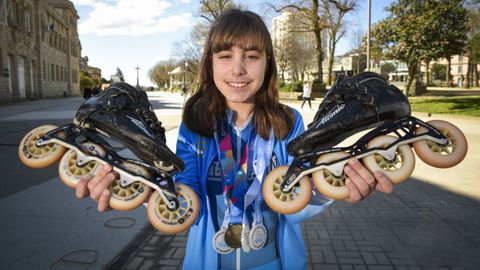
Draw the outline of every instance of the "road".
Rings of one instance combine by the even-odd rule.
[[[0,269],[102,269],[121,250],[148,224],[145,207],[141,207],[129,212],[112,211],[105,214],[99,214],[96,210],[96,206],[90,199],[76,200],[73,191],[61,183],[58,177],[57,164],[41,169],[31,169],[22,164],[18,157],[18,144],[27,131],[44,124],[64,125],[71,122],[79,105],[84,100],[79,97],[26,102],[0,107],[0,126],[1,150],[0,163],[4,173],[0,193],[0,236],[2,240],[0,246]],[[181,118],[183,99],[180,95],[160,95],[154,93],[150,99],[156,113],[162,121],[169,137],[174,136]],[[171,138],[169,143],[173,145],[177,139]]]

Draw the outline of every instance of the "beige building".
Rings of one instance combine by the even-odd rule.
[[[77,29],[78,14],[71,1],[63,0],[0,0],[0,100],[13,100],[30,99],[77,94],[79,89],[79,71],[81,46]]]

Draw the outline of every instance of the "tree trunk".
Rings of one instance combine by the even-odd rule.
[[[475,86],[478,87],[479,87],[479,74],[477,66],[478,64],[475,63],[474,67],[475,81]]]
[[[430,75],[429,66],[430,60],[426,61],[426,84],[427,86],[430,85]]]
[[[316,47],[317,55],[316,53],[317,59],[318,78],[322,84],[323,82],[323,73],[322,66],[323,56],[322,43],[321,34],[321,30],[317,30],[314,32],[315,36],[316,43]]]
[[[329,51],[328,70],[328,78],[326,83],[327,85],[331,85],[332,83],[332,72],[334,60],[335,47],[335,43],[334,38],[331,38],[330,42],[329,40]]]
[[[410,92],[412,84],[415,78],[415,76],[417,72],[417,67],[418,63],[411,63],[408,67],[408,74],[409,74],[408,78],[407,83],[405,86],[405,94],[407,97],[410,96]],[[415,94],[416,93],[412,94],[415,95]]]
[[[448,62],[447,67],[446,76],[448,83],[451,79],[452,81],[451,70],[451,56],[449,55],[447,56],[446,57]]]
[[[471,86],[471,78],[470,80],[471,74],[471,66],[472,68],[471,62],[471,58],[469,57],[467,65],[466,82],[466,88],[470,88]]]

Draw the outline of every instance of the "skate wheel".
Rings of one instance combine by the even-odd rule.
[[[120,179],[115,179],[113,183],[109,186],[110,193],[112,194],[110,199],[109,204],[111,208],[116,210],[123,211],[131,210],[136,208],[146,201],[148,197],[151,193],[151,187],[150,187],[143,183],[138,181],[134,182],[127,186],[123,187],[121,186]],[[121,167],[126,170],[145,177],[151,177],[147,169],[139,165],[128,162],[124,162]]]
[[[349,194],[348,189],[345,184],[345,182],[348,178],[342,172],[342,176],[336,176],[331,172],[327,169],[322,169],[317,171],[312,174],[313,181],[318,191],[326,196],[336,200],[343,200],[348,198]],[[316,164],[326,163],[341,159],[351,155],[345,152],[333,152],[321,156],[317,159]]]
[[[41,168],[46,167],[54,163],[61,158],[67,149],[63,146],[55,143],[48,144],[40,147],[36,145],[36,141],[45,134],[54,129],[59,128],[54,125],[43,125],[32,130],[27,133],[20,142],[18,151],[20,160],[26,165],[32,168]]]
[[[65,153],[60,161],[59,166],[59,177],[67,186],[71,188],[75,188],[79,180],[81,180],[84,176],[89,175],[94,175],[98,173],[101,168],[101,164],[95,161],[91,161],[81,166],[77,166],[77,152],[74,150],[70,150]]]
[[[160,194],[156,190],[150,197],[147,208],[148,218],[153,226],[160,231],[169,234],[175,234],[187,230],[195,221],[198,215],[200,207],[196,193],[189,187],[181,183],[175,183],[176,193],[176,197],[179,203],[179,208],[172,210],[167,207],[166,203]]]
[[[427,140],[419,141],[412,143],[416,153],[422,161],[429,165],[440,168],[446,168],[454,166],[461,162],[466,155],[468,147],[466,139],[462,131],[452,124],[441,120],[434,120],[426,122],[436,128],[444,135],[448,138],[448,144],[445,146],[438,145],[437,143]],[[417,135],[428,131],[423,127],[419,127],[416,131]]]
[[[415,166],[415,157],[409,145],[402,145],[397,148],[394,159],[392,160],[388,160],[380,154],[372,154],[367,156],[362,159],[365,166],[373,173],[377,171],[382,171],[395,185],[407,179],[413,171]],[[367,148],[384,147],[396,141],[398,138],[393,136],[383,135],[385,136],[380,136],[373,139],[368,143]]]
[[[300,179],[291,190],[286,192],[282,191],[280,186],[283,181],[283,177],[286,173],[288,169],[288,166],[280,166],[271,171],[266,177],[263,184],[263,194],[265,201],[270,208],[274,211],[281,214],[291,214],[299,211],[307,205],[311,197],[312,189],[310,182],[306,176]]]

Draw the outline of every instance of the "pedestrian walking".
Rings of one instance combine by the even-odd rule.
[[[311,104],[311,100],[312,82],[310,81],[306,81],[303,86],[303,101],[301,107],[303,110],[303,107],[306,101],[308,101],[308,103],[311,110],[312,108]]]

